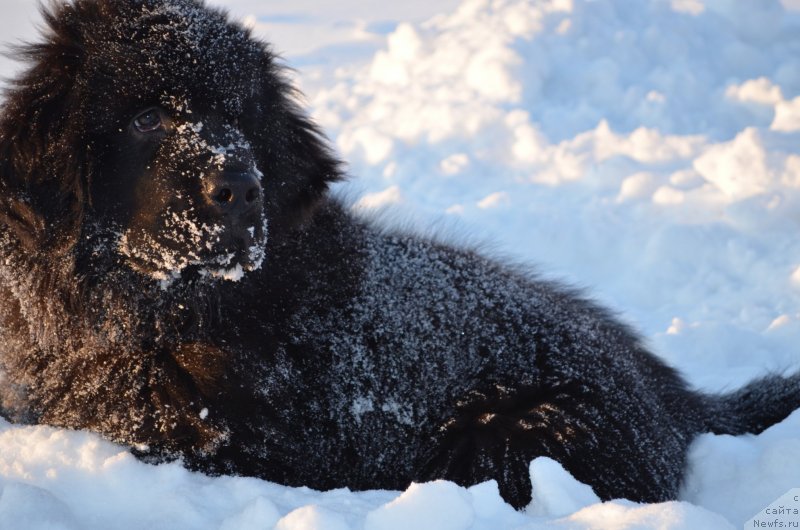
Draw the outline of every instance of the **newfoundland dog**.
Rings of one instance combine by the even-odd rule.
[[[356,218],[327,194],[328,185],[342,177],[341,167],[318,130],[296,104],[292,87],[268,46],[200,0],[71,0],[45,9],[45,38],[19,50],[31,66],[6,92],[0,126],[0,407],[10,420],[96,431],[150,461],[181,459],[187,467],[213,474],[242,474],[312,488],[403,489],[411,482],[446,478],[464,486],[495,478],[505,499],[518,508],[531,501],[528,463],[537,456],[551,456],[605,499],[622,497],[647,502],[676,498],[689,444],[698,432],[757,433],[800,407],[800,376],[768,377],[727,396],[710,396],[691,391],[677,373],[646,350],[639,338],[605,311],[574,292],[478,254],[413,235],[382,230]]]

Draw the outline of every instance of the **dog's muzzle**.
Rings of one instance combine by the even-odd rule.
[[[232,226],[236,226],[248,224],[254,213],[259,216],[263,205],[263,190],[257,174],[252,171],[226,170],[205,177],[204,182],[204,193],[212,211],[222,219]]]

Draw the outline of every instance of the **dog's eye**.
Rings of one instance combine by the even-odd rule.
[[[135,118],[133,123],[135,128],[142,133],[146,133],[154,131],[162,127],[162,120],[161,115],[158,110],[152,109],[144,112]]]

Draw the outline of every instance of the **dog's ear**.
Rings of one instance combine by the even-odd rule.
[[[70,20],[69,5],[53,11],[42,10],[47,25],[44,42],[20,46],[14,50],[14,56],[29,61],[32,65],[20,78],[12,82],[6,95],[0,118],[0,226],[29,251],[63,252],[72,246],[77,237],[82,218],[83,188],[81,147],[84,147],[80,132],[83,121],[73,89],[74,72],[79,66],[81,50]]]
[[[257,97],[259,108],[256,114],[262,117],[252,128],[252,135],[256,140],[254,147],[260,170],[264,173],[263,179],[271,234],[302,222],[310,214],[325,195],[330,184],[343,178],[342,165],[328,145],[328,141],[316,126],[299,107],[300,94],[294,89],[270,54],[266,51],[263,66],[260,93]]]

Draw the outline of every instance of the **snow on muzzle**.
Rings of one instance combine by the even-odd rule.
[[[266,223],[263,210],[264,206],[263,190],[257,170],[234,166],[226,166],[225,170],[215,172],[203,179],[203,192],[212,215],[217,216],[227,229],[219,235],[221,246],[230,250],[229,254],[218,257],[218,268],[208,267],[202,269],[200,273],[235,281],[240,279],[245,271],[259,269],[264,257],[264,241],[266,234]]]
[[[150,214],[139,216],[121,235],[118,245],[119,252],[126,257],[129,266],[158,280],[171,284],[187,267],[195,267],[203,276],[236,281],[242,278],[246,272],[259,269],[264,259],[267,234],[267,225],[264,210],[264,194],[258,170],[253,166],[226,164],[223,169],[207,170],[202,178],[191,179],[188,183],[191,190],[177,193],[183,199],[174,201]]]
[[[207,277],[238,280],[248,271],[259,269],[264,259],[267,233],[262,174],[256,166],[251,146],[239,129],[210,118],[206,121],[178,120],[171,133],[163,140],[152,164],[141,180],[146,189],[139,195],[148,199],[120,238],[118,249],[131,267],[160,280],[170,282],[179,277],[186,268],[194,267]]]

